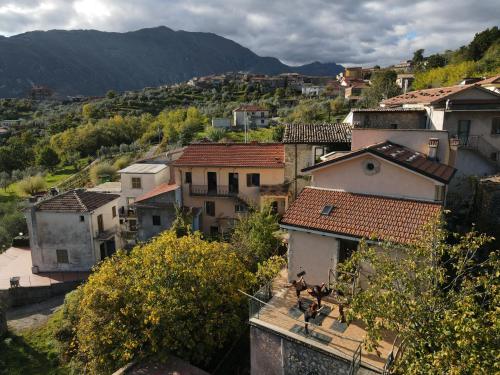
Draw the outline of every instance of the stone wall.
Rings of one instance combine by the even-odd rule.
[[[69,281],[71,282],[56,283],[49,286],[29,287],[23,287],[11,288],[0,292],[0,303],[2,299],[7,307],[17,307],[41,302],[55,296],[68,293],[69,291],[73,290],[80,285],[83,281]]]
[[[258,375],[264,374],[269,375],[301,375],[305,374],[326,375],[349,375],[350,362],[314,349],[292,339],[289,340],[278,335],[251,325],[250,335],[251,343],[251,375]]]
[[[301,172],[301,169],[312,165],[312,145],[304,144],[285,144],[285,181],[290,183],[291,200],[292,202],[305,186],[310,185],[310,177],[306,174]]]
[[[500,175],[493,176],[481,179],[478,183],[476,205],[475,210],[478,229],[479,231],[487,233],[494,236],[497,240],[500,239]]]

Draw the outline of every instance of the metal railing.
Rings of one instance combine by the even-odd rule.
[[[210,196],[229,197],[233,197],[238,195],[238,190],[230,186],[218,185],[215,187],[210,187],[207,185],[189,185],[189,191],[191,196]]]

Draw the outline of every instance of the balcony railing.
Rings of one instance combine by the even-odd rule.
[[[497,165],[497,167],[500,167],[500,160],[492,157],[496,155],[500,150],[496,147],[489,143],[483,136],[479,135],[470,135],[467,137],[459,137],[460,143],[460,148],[471,150],[476,152],[480,154],[489,160]]]
[[[238,196],[238,190],[234,189],[230,186],[226,186],[218,185],[215,187],[210,187],[207,185],[190,185],[189,190],[191,196],[208,196],[229,197],[233,197]]]

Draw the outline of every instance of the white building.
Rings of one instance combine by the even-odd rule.
[[[119,228],[118,205],[119,195],[86,191],[79,189],[66,192],[35,204],[26,211],[26,215],[30,240],[33,273],[60,271],[89,271],[95,264],[114,253],[116,248],[121,246],[118,235]]]
[[[229,129],[231,126],[231,120],[228,118],[212,118],[212,127],[217,128]]]
[[[315,85],[306,83],[302,86],[302,95],[309,96],[319,96],[325,93],[326,89],[326,86],[319,85]]]
[[[253,128],[266,127],[269,125],[269,110],[265,108],[259,106],[253,105],[243,105],[233,110],[233,122],[234,126],[239,127]]]

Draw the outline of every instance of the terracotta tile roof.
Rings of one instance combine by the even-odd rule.
[[[417,240],[423,226],[438,215],[442,209],[441,204],[437,203],[360,194],[310,187],[306,187],[288,209],[281,220],[281,224],[285,225],[360,238],[367,238],[374,237],[380,240],[384,240],[407,244]],[[322,210],[328,205],[334,206],[329,215],[321,215]]]
[[[267,111],[269,110],[265,108],[257,105],[242,105],[233,110],[236,111],[247,111],[252,112],[263,111]]]
[[[351,139],[352,125],[347,123],[335,123],[313,124],[309,124],[286,124],[283,139],[283,143],[296,144],[321,144],[344,143],[350,143]]]
[[[477,82],[476,84],[481,85],[495,83],[500,83],[500,73],[499,75],[493,76]]]
[[[90,212],[120,197],[118,194],[112,194],[81,190],[83,189],[77,189],[66,192],[36,204],[36,210],[41,211],[68,212]]]
[[[414,108],[392,107],[378,107],[376,108],[354,108],[353,107],[352,112],[425,112],[425,108]]]
[[[137,202],[143,201],[148,199],[168,192],[176,190],[179,186],[175,184],[172,184],[164,183],[159,185],[152,190],[140,196],[136,199],[136,203]]]
[[[397,164],[416,172],[446,184],[450,181],[457,169],[434,160],[429,160],[426,155],[401,145],[396,144],[392,142],[387,141],[370,146],[314,165],[302,170],[304,172],[312,170],[357,156],[363,153],[370,153]]]
[[[458,85],[454,86],[435,88],[413,91],[391,98],[381,101],[387,106],[397,106],[405,104],[429,104],[443,100],[447,99],[450,96],[455,94],[469,89],[476,86],[472,85]]]
[[[284,145],[275,143],[256,143],[204,143],[192,144],[186,147],[181,157],[172,164],[175,166],[201,166],[224,167],[253,167],[276,168],[284,168],[285,157],[284,154]]]

